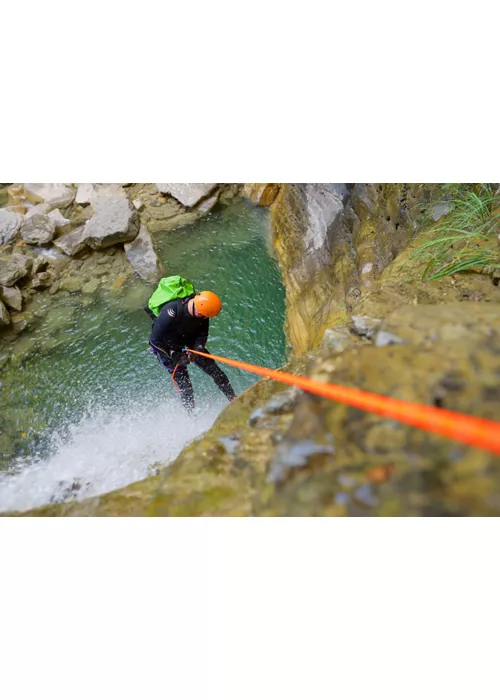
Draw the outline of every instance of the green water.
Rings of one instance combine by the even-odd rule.
[[[3,467],[12,467],[13,456],[27,468],[26,457],[45,458],[54,450],[53,434],[57,433],[59,445],[70,438],[75,423],[100,411],[112,413],[134,405],[161,407],[163,403],[174,404],[180,418],[184,415],[168,374],[149,351],[148,340],[152,322],[142,309],[154,287],[134,278],[118,296],[110,291],[90,299],[77,295],[44,297],[49,310],[29,336],[36,339],[35,350],[18,362],[5,365],[1,371],[0,426],[4,441]],[[284,291],[278,269],[268,250],[268,212],[239,201],[181,229],[155,236],[155,244],[168,274],[180,274],[193,282],[197,290],[212,289],[223,299],[223,311],[211,322],[208,349],[214,353],[276,368],[287,360],[283,330],[284,316]],[[190,370],[198,406],[215,405],[219,410],[227,403],[210,378],[192,365]],[[225,366],[236,393],[241,393],[259,377]],[[22,335],[18,341],[19,347],[25,342]],[[16,354],[16,346],[7,347]]]

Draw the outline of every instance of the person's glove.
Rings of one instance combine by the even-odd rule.
[[[174,365],[179,365],[183,363],[183,357],[184,353],[180,350],[176,351],[175,350],[170,353],[170,357]]]
[[[170,356],[173,363],[181,368],[184,368],[190,363],[191,359],[190,353],[186,350],[179,351],[173,351]]]

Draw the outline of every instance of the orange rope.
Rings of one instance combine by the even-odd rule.
[[[175,380],[175,374],[178,368],[179,364],[178,362],[175,366],[175,367],[171,376],[172,376],[172,380],[175,388],[177,391],[180,396],[181,394],[181,392],[177,383]]]
[[[269,378],[282,383],[296,386],[304,390],[329,399],[342,402],[365,411],[369,411],[430,432],[470,445],[481,448],[500,455],[500,422],[474,417],[449,410],[397,399],[365,391],[319,381],[298,375],[295,375],[193,350],[190,352]]]

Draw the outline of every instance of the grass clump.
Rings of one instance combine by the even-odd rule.
[[[500,229],[500,196],[493,185],[480,185],[455,184],[443,186],[441,198],[426,205],[422,215],[422,223],[430,225],[427,236],[428,240],[416,248],[410,258],[424,263],[423,279],[433,280],[469,270],[500,276],[500,250],[498,236]],[[435,223],[433,218],[440,209],[446,208],[446,215]]]

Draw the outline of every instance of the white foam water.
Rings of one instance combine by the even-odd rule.
[[[188,417],[176,398],[153,405],[130,402],[119,408],[99,408],[78,423],[67,427],[64,433],[54,434],[51,438],[50,456],[45,458],[19,459],[13,468],[0,476],[0,512],[23,511],[50,503],[77,500],[111,491],[143,479],[155,472],[155,465],[163,466],[173,460],[185,446],[210,428],[218,414],[225,405],[224,401],[213,401],[208,405],[196,409],[192,417]]]

